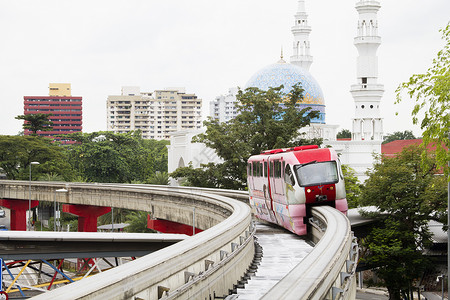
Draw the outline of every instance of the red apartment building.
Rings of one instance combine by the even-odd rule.
[[[59,84],[51,83],[49,86],[49,96],[24,96],[24,115],[41,113],[46,114],[52,114],[49,118],[53,123],[53,131],[39,131],[36,133],[40,136],[50,137],[64,144],[70,144],[74,141],[65,140],[59,137],[54,137],[57,135],[74,133],[75,132],[82,132],[82,97],[75,97],[71,96],[71,84]],[[30,135],[31,131],[25,129],[24,134],[26,135]]]

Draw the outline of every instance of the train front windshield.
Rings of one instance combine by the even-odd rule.
[[[308,163],[300,165],[295,165],[294,168],[298,181],[300,186],[312,186],[317,185],[337,183],[338,181],[338,174],[337,165],[335,161],[331,161],[321,162],[313,161]]]

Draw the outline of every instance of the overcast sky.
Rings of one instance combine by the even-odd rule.
[[[23,96],[47,96],[49,83],[72,83],[72,96],[83,96],[83,132],[106,130],[106,100],[108,95],[119,95],[123,85],[141,86],[142,92],[177,86],[186,88],[186,92],[197,94],[207,106],[217,96],[226,93],[231,86],[243,86],[256,71],[279,60],[281,46],[287,59],[292,53],[293,38],[291,31],[298,0],[126,0],[13,0],[0,2],[0,33],[1,37],[0,58],[0,134],[17,134],[21,129],[22,122],[13,118],[23,113]],[[450,0],[383,0],[378,14],[379,28],[382,44],[378,50],[379,64],[379,82],[386,87],[381,107],[385,133],[412,129],[419,136],[421,130],[412,126],[408,101],[401,105],[394,105],[394,91],[398,84],[407,80],[412,74],[425,72],[443,44],[439,30],[450,21]],[[356,63],[357,51],[353,44],[358,16],[355,8],[356,1],[306,0],[306,7],[312,31],[310,38],[313,61],[310,71],[322,87],[326,103],[327,124],[336,124],[351,130],[351,119],[354,115],[353,100],[349,91],[351,84],[356,83]]]

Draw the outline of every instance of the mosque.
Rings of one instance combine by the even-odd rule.
[[[377,13],[381,6],[379,1],[373,0],[359,0],[356,4],[356,9],[359,15],[357,30],[357,35],[354,39],[354,44],[358,50],[356,83],[352,85],[350,91],[353,97],[355,110],[352,122],[352,138],[348,140],[336,140],[336,134],[339,126],[326,124],[326,108],[325,101],[321,87],[309,71],[313,58],[310,52],[310,45],[309,36],[312,28],[308,25],[308,17],[305,7],[305,0],[299,0],[297,12],[294,16],[294,24],[291,29],[293,36],[293,53],[288,64],[283,58],[283,54],[277,63],[271,64],[255,73],[246,84],[244,88],[255,87],[264,90],[273,87],[284,86],[284,92],[288,93],[294,84],[299,82],[304,90],[303,100],[300,105],[299,110],[308,107],[319,112],[319,117],[312,120],[310,126],[300,129],[306,138],[322,137],[323,141],[322,147],[329,146],[333,147],[340,155],[341,162],[353,168],[362,183],[367,177],[364,173],[373,166],[373,154],[380,154],[383,136],[382,118],[380,116],[380,104],[384,89],[383,85],[378,83],[378,60],[376,53],[381,41],[378,31]],[[179,167],[186,166],[191,162],[194,167],[199,167],[203,163],[214,162],[219,163],[220,159],[212,149],[208,148],[203,144],[191,143],[191,138],[200,132],[175,132],[171,138],[171,143],[168,147],[169,153],[169,173]]]

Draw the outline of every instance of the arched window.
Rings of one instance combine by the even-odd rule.
[[[184,159],[181,157],[179,160],[178,167],[180,168],[181,167],[185,167]]]

